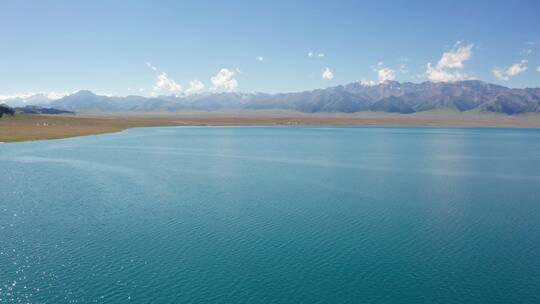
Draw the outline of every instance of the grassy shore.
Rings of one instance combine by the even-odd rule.
[[[526,116],[510,116],[483,114],[459,113],[430,113],[408,114],[368,113],[342,114],[312,114],[281,112],[246,112],[242,113],[162,113],[142,114],[125,113],[115,114],[88,114],[72,116],[30,115],[19,115],[0,118],[0,142],[12,142],[47,139],[55,139],[94,134],[111,133],[135,127],[170,126],[199,126],[203,125],[214,126],[265,125],[351,125],[366,126],[370,125],[393,126],[452,126],[540,128],[540,116],[536,115]]]

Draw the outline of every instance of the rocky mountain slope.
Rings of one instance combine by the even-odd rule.
[[[400,113],[409,113],[445,109],[462,112],[467,111],[492,112],[503,113],[511,115],[525,113],[540,112],[540,88],[514,89],[475,80],[470,81],[446,82],[403,83],[390,81],[370,86],[356,82],[345,85],[301,92],[272,94],[258,93],[206,93],[194,95],[147,97],[138,96],[114,97],[97,95],[89,91],[80,91],[51,102],[48,106],[53,108],[76,112],[93,111],[138,111],[142,112],[157,111],[175,112],[180,111],[222,111],[270,109],[291,110],[303,112],[345,112],[374,111]]]

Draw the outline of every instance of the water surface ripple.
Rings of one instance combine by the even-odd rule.
[[[400,127],[182,127],[134,129],[115,134],[46,141],[0,145],[0,303],[431,303],[540,303],[540,130]]]

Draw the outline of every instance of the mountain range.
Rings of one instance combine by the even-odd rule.
[[[290,110],[304,112],[342,112],[349,113],[363,111],[372,111],[402,113],[411,113],[446,109],[460,112],[471,111],[504,113],[510,115],[526,113],[540,112],[540,88],[515,89],[476,80],[453,82],[429,82],[417,83],[390,81],[373,85],[367,85],[357,82],[344,85],[302,92],[270,94],[262,93],[238,93],[234,92],[220,93],[206,93],[191,95],[146,97],[133,95],[122,97],[96,95],[86,89],[47,103],[48,107],[62,110],[79,112],[98,111],[110,112],[131,111],[144,112],[165,111],[169,112],[188,111],[223,111],[246,110]]]

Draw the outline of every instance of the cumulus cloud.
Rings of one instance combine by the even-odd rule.
[[[448,82],[472,79],[470,76],[462,72],[456,71],[456,69],[464,69],[464,62],[470,59],[472,55],[472,50],[473,44],[464,45],[460,42],[457,42],[452,50],[444,52],[437,64],[434,66],[429,62],[427,65],[426,73],[429,80],[439,82]]]
[[[514,64],[508,68],[507,73],[510,76],[514,76],[523,72],[527,70],[527,66],[524,65],[527,63],[527,60],[523,60],[521,61],[523,62]]]
[[[182,86],[175,81],[175,80],[168,76],[165,72],[161,72],[157,77],[156,81],[152,88],[153,91],[151,95],[155,96],[159,93],[169,93],[178,94],[182,92]],[[146,62],[146,65],[153,71],[159,71],[156,67],[149,62]],[[138,92],[142,92],[145,90],[141,88]]]
[[[217,74],[210,78],[213,85],[213,90],[222,90],[230,92],[236,90],[238,86],[238,81],[234,78],[238,71],[233,71],[226,68],[222,68]]]
[[[151,70],[156,71],[157,71],[157,68],[150,63],[151,62],[146,62],[147,68],[148,66]]]
[[[502,70],[498,68],[493,69],[493,73],[496,78],[502,81],[507,81],[513,76],[517,75],[526,71],[527,69],[527,65],[526,67],[527,60],[522,60],[520,63],[516,63],[512,65],[505,70]]]
[[[372,86],[377,85],[383,83],[387,81],[392,81],[396,79],[396,74],[394,70],[386,67],[384,68],[376,69],[373,71],[377,72],[378,79],[377,81],[373,80],[369,80],[363,79],[359,82],[363,85],[368,86]]]
[[[428,79],[432,81],[439,82],[452,82],[470,79],[473,79],[468,74],[457,71],[449,71],[445,69],[441,69],[437,67],[432,67],[430,62],[428,64],[426,74],[428,75]]]
[[[326,67],[323,72],[322,75],[322,79],[327,80],[332,80],[334,76],[333,74],[328,67]]]
[[[383,68],[379,70],[378,69],[377,75],[378,73],[379,82],[382,83],[387,81],[391,81],[395,80],[395,71],[389,68]]]
[[[492,71],[494,75],[497,79],[498,79],[502,81],[506,81],[510,79],[509,78],[505,73],[505,72],[500,69],[496,68]]]
[[[189,88],[185,90],[185,94],[188,95],[200,93],[204,90],[205,86],[204,85],[201,81],[197,80],[193,80],[189,82],[190,87]]]
[[[323,53],[316,53],[312,51],[308,52],[307,56],[311,58],[320,58],[325,57],[325,54]]]
[[[443,53],[443,54],[437,66],[439,68],[463,68],[464,66],[463,62],[469,60],[472,55],[472,50],[473,44],[462,46],[458,43],[457,45],[457,49],[451,50],[453,51]]]
[[[257,56],[255,59],[258,61],[264,61],[264,57],[260,56]]]
[[[153,90],[156,92],[165,92],[178,94],[182,91],[182,87],[171,78],[165,73],[160,73],[157,78],[155,85],[153,86]]]
[[[537,70],[535,71],[540,72],[540,66],[535,69]]]

